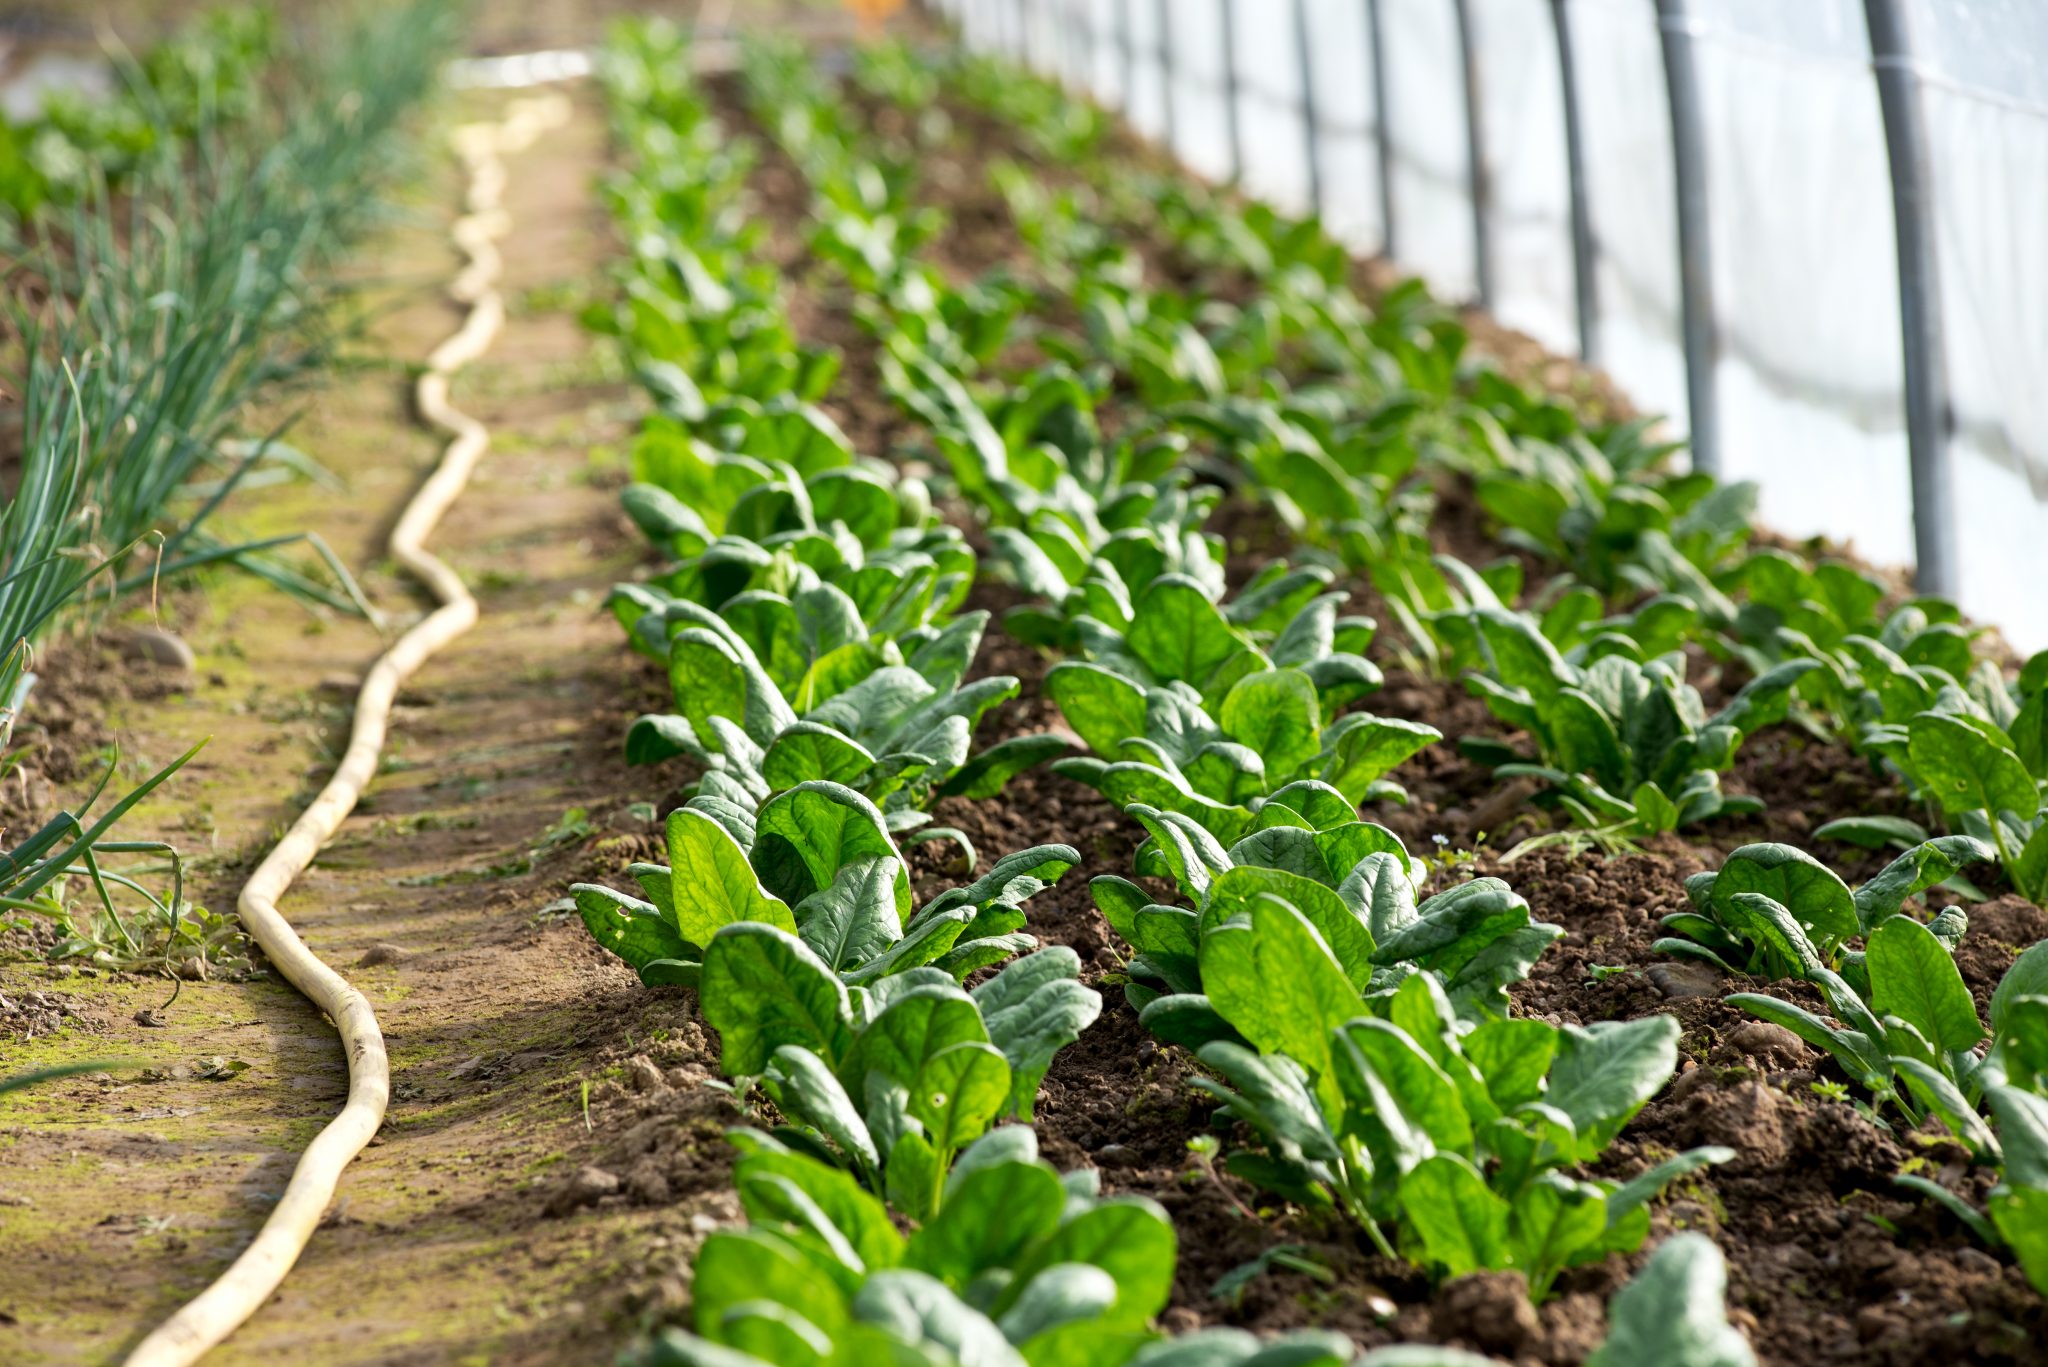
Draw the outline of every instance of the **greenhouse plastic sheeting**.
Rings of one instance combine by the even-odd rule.
[[[1905,438],[1895,238],[1886,148],[1861,0],[1694,0],[1707,144],[1708,199],[1715,255],[1714,299],[1720,346],[1721,473],[1760,483],[1763,519],[1791,533],[1827,533],[1880,563],[1909,563],[1914,553],[1909,469]]]
[[[1484,252],[1495,315],[1563,353],[1580,340],[1558,27],[1561,14],[1573,46],[1595,313],[1582,324],[1592,355],[1639,407],[1689,427],[1671,114],[1656,0],[1462,0],[1423,0],[1023,0],[956,0],[969,44],[1015,52],[1031,21],[1049,25],[1028,60],[1111,106],[1124,105],[1121,60],[1060,58],[1057,43],[1133,44],[1129,111],[1139,131],[1164,140],[1199,174],[1224,178],[1234,169],[1227,92],[1234,75],[1243,188],[1290,210],[1307,205],[1311,186],[1302,63],[1307,61],[1324,216],[1331,229],[1360,250],[1385,250],[1379,155],[1390,154],[1394,259],[1452,299],[1476,301]],[[1689,0],[1683,32],[1697,73],[1711,295],[1711,369],[1723,476],[1759,483],[1763,520],[1790,535],[1825,533],[1879,563],[1909,563],[1916,531],[1903,398],[1904,359],[1890,168],[1862,0]],[[1950,401],[1956,597],[2024,650],[2048,645],[2048,603],[2034,557],[2048,520],[2048,190],[2048,4],[2040,0],[1903,0],[1931,166],[1939,295]],[[1377,127],[1371,16],[1376,9],[1385,51],[1387,129]],[[1467,37],[1482,164],[1474,177],[1466,105]],[[1475,233],[1474,184],[1485,187],[1485,223]]]
[[[1559,353],[1572,354],[1578,348],[1571,241],[1569,177],[1555,30],[1549,0],[1471,0],[1486,182],[1491,192],[1486,240],[1493,260],[1491,309],[1501,321],[1532,336]]]
[[[2034,0],[1911,0],[1908,6],[1924,72],[1951,394],[1957,428],[1954,455],[1962,596],[1970,611],[2001,624],[2021,648],[2048,646],[2048,581],[2039,553],[2048,533],[2048,263],[2048,6]]]

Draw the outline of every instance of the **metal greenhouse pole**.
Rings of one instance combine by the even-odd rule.
[[[1916,560],[1916,586],[1921,592],[1954,597],[1959,578],[1954,532],[1956,527],[1948,430],[1949,395],[1929,153],[1905,7],[1897,0],[1865,0],[1865,12],[1890,165],[1898,266],[1905,398]]]
[[[1494,300],[1492,260],[1490,245],[1491,204],[1490,177],[1486,159],[1481,81],[1470,0],[1452,0],[1459,40],[1467,139],[1468,183],[1473,239],[1474,276],[1479,306],[1490,309]]]
[[[1391,102],[1388,94],[1384,34],[1379,0],[1364,0],[1370,45],[1369,62],[1373,89],[1379,199],[1383,225],[1382,256],[1392,260],[1396,251],[1392,141],[1389,113]]]
[[[1686,367],[1692,468],[1718,475],[1720,468],[1717,393],[1717,341],[1713,310],[1711,245],[1707,196],[1704,128],[1699,87],[1692,45],[1694,31],[1687,0],[1656,0],[1671,122],[1679,260],[1681,324]]]
[[[1324,208],[1319,141],[1320,122],[1315,87],[1309,13],[1307,0],[1295,0],[1293,8],[1297,68],[1306,159],[1308,200],[1311,213],[1320,218]]]
[[[1594,251],[1574,47],[1571,34],[1570,0],[1550,0],[1558,56],[1566,156],[1575,306],[1580,359],[1589,364],[1597,363],[1598,306]]]
[[[1133,120],[1136,58],[1133,17],[1134,0],[1119,0],[1117,7],[1117,34],[1119,46],[1120,70],[1119,107],[1127,123]]]
[[[1216,0],[1221,28],[1223,71],[1223,97],[1227,122],[1230,159],[1229,182],[1241,182],[1244,169],[1244,155],[1240,103],[1240,81],[1235,26],[1235,0]]]
[[[1175,116],[1175,86],[1169,18],[1170,0],[1155,0],[1155,43],[1159,67],[1162,93],[1162,128],[1167,149],[1177,155],[1179,151]]]

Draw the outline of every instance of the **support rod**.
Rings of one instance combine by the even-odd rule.
[[[1491,243],[1491,178],[1487,160],[1482,86],[1474,23],[1470,0],[1452,0],[1458,32],[1467,139],[1468,179],[1476,299],[1481,308],[1490,308],[1495,300]]]
[[[1597,364],[1598,304],[1595,253],[1586,171],[1584,135],[1570,17],[1570,0],[1551,0],[1558,59],[1567,168],[1574,297],[1580,358],[1588,364]]]
[[[1687,0],[1656,0],[1670,114],[1676,204],[1682,340],[1686,367],[1692,468],[1718,475],[1721,469],[1717,392],[1718,340],[1713,310],[1711,241],[1707,195],[1703,114],[1693,46],[1692,24]]]
[[[1396,256],[1397,239],[1394,211],[1395,203],[1393,143],[1389,113],[1391,104],[1387,81],[1389,65],[1385,59],[1385,39],[1380,0],[1364,0],[1370,48],[1369,59],[1373,87],[1378,189],[1383,229],[1381,255],[1390,260]]]
[[[1929,148],[1905,7],[1896,0],[1865,0],[1865,11],[1890,164],[1897,250],[1905,398],[1916,557],[1916,585],[1921,592],[1953,597],[1959,589],[1951,452],[1949,448],[1950,406]]]
[[[1216,0],[1220,20],[1223,69],[1223,91],[1229,143],[1229,181],[1235,183],[1241,180],[1244,172],[1244,151],[1241,120],[1240,82],[1236,35],[1234,0]]]
[[[1295,0],[1293,8],[1297,69],[1307,174],[1307,192],[1311,214],[1320,217],[1324,210],[1324,195],[1321,171],[1319,137],[1321,119],[1317,102],[1308,0]]]

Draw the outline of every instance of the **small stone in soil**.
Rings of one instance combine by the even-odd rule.
[[[627,1080],[634,1091],[643,1093],[661,1090],[666,1086],[666,1081],[660,1069],[645,1055],[635,1055],[626,1065]]]
[[[1665,998],[1712,998],[1722,996],[1724,975],[1708,965],[1683,961],[1650,965],[1645,974]]]
[[[191,671],[196,668],[196,658],[190,646],[173,633],[155,627],[139,627],[130,632],[121,647],[123,656],[131,660],[142,661],[183,671]]]
[[[550,1203],[551,1213],[560,1214],[595,1203],[604,1198],[616,1194],[620,1187],[620,1180],[616,1175],[595,1166],[585,1166],[579,1170]]]

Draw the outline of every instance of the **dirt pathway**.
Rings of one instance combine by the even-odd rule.
[[[618,1194],[564,1219],[543,1216],[618,1115],[624,1064],[641,1050],[687,1065],[690,1034],[678,1003],[647,993],[575,924],[541,914],[584,863],[644,844],[648,825],[626,809],[650,787],[615,757],[630,698],[618,635],[599,604],[634,556],[592,454],[626,432],[630,400],[573,317],[608,248],[591,181],[604,156],[601,120],[583,91],[576,121],[512,163],[504,288],[512,314],[493,352],[458,381],[454,400],[492,426],[495,448],[433,542],[482,600],[482,624],[426,667],[402,699],[383,776],[345,830],[283,904],[310,945],[374,1001],[393,1056],[394,1103],[379,1139],[345,1175],[334,1211],[279,1295],[209,1362],[388,1363],[602,1360],[660,1285],[662,1249],[690,1230],[689,1200],[651,1211]],[[0,1072],[76,1059],[135,1058],[152,1072],[56,1083],[0,1103],[0,1263],[17,1271],[0,1289],[0,1361],[106,1362],[216,1274],[253,1233],[303,1145],[345,1095],[346,1068],[329,1023],[277,980],[188,983],[158,1029],[136,1018],[168,996],[166,983],[0,965],[0,992],[50,994],[73,1012],[69,1029],[27,1041],[0,1038]],[[229,909],[240,873],[323,777],[342,738],[352,683],[378,644],[362,623],[324,623],[241,580],[222,579],[185,607],[185,633],[200,655],[195,684],[117,718],[131,769],[212,734],[211,747],[126,829],[218,853],[203,881],[206,904]],[[377,288],[365,360],[318,392],[293,438],[349,481],[346,497],[306,488],[266,498],[242,517],[243,531],[315,527],[356,567],[372,563],[388,522],[437,450],[405,409],[406,372],[456,316],[438,293],[453,260],[441,236],[456,196],[452,171],[441,167],[414,194],[419,221],[366,248],[365,267],[406,286]],[[386,566],[365,581],[387,611],[420,608]],[[641,1087],[667,1093],[644,1064]],[[495,108],[482,98],[450,118]]]

